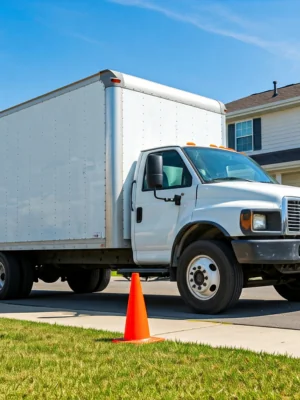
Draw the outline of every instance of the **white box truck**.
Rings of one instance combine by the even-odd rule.
[[[250,158],[226,148],[225,107],[221,102],[109,70],[105,71],[1,112],[0,121],[0,300],[29,296],[34,281],[54,282],[60,279],[66,281],[74,292],[82,293],[102,291],[108,286],[112,269],[124,274],[140,272],[141,276],[164,276],[177,283],[180,294],[194,312],[214,314],[233,306],[238,300],[243,287],[272,285],[286,300],[300,301],[300,188],[281,186]]]

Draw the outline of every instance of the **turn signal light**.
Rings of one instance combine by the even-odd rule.
[[[246,231],[251,231],[252,225],[252,215],[251,211],[245,211],[241,213],[240,220],[241,227]]]

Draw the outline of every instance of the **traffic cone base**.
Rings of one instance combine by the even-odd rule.
[[[111,341],[114,343],[118,343],[139,344],[153,343],[157,342],[161,342],[165,340],[164,338],[152,337],[150,337],[145,339],[131,340],[126,340],[123,338],[119,339],[115,339]]]
[[[132,275],[127,311],[125,329],[124,338],[118,339],[113,340],[113,343],[129,343],[140,344],[147,343],[160,342],[164,340],[163,338],[151,337],[150,335],[147,314],[144,298],[140,281],[138,273],[133,273]]]

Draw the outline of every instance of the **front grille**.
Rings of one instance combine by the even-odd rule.
[[[299,233],[300,231],[300,199],[296,200],[293,200],[289,199],[288,202],[287,206],[288,222],[288,231],[291,233]]]

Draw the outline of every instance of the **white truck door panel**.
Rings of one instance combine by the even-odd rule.
[[[135,190],[135,207],[132,213],[133,241],[133,246],[135,261],[139,265],[164,264],[169,264],[174,240],[180,228],[190,221],[193,210],[195,206],[196,196],[196,184],[193,184],[193,176],[183,161],[176,149],[160,151],[163,156],[164,182],[162,190],[157,190],[157,196],[163,198],[174,198],[175,195],[181,195],[181,205],[177,206],[174,202],[167,202],[155,198],[153,190],[148,190],[146,182],[145,171],[145,167],[146,155],[138,177]],[[155,151],[150,154],[156,153]]]

